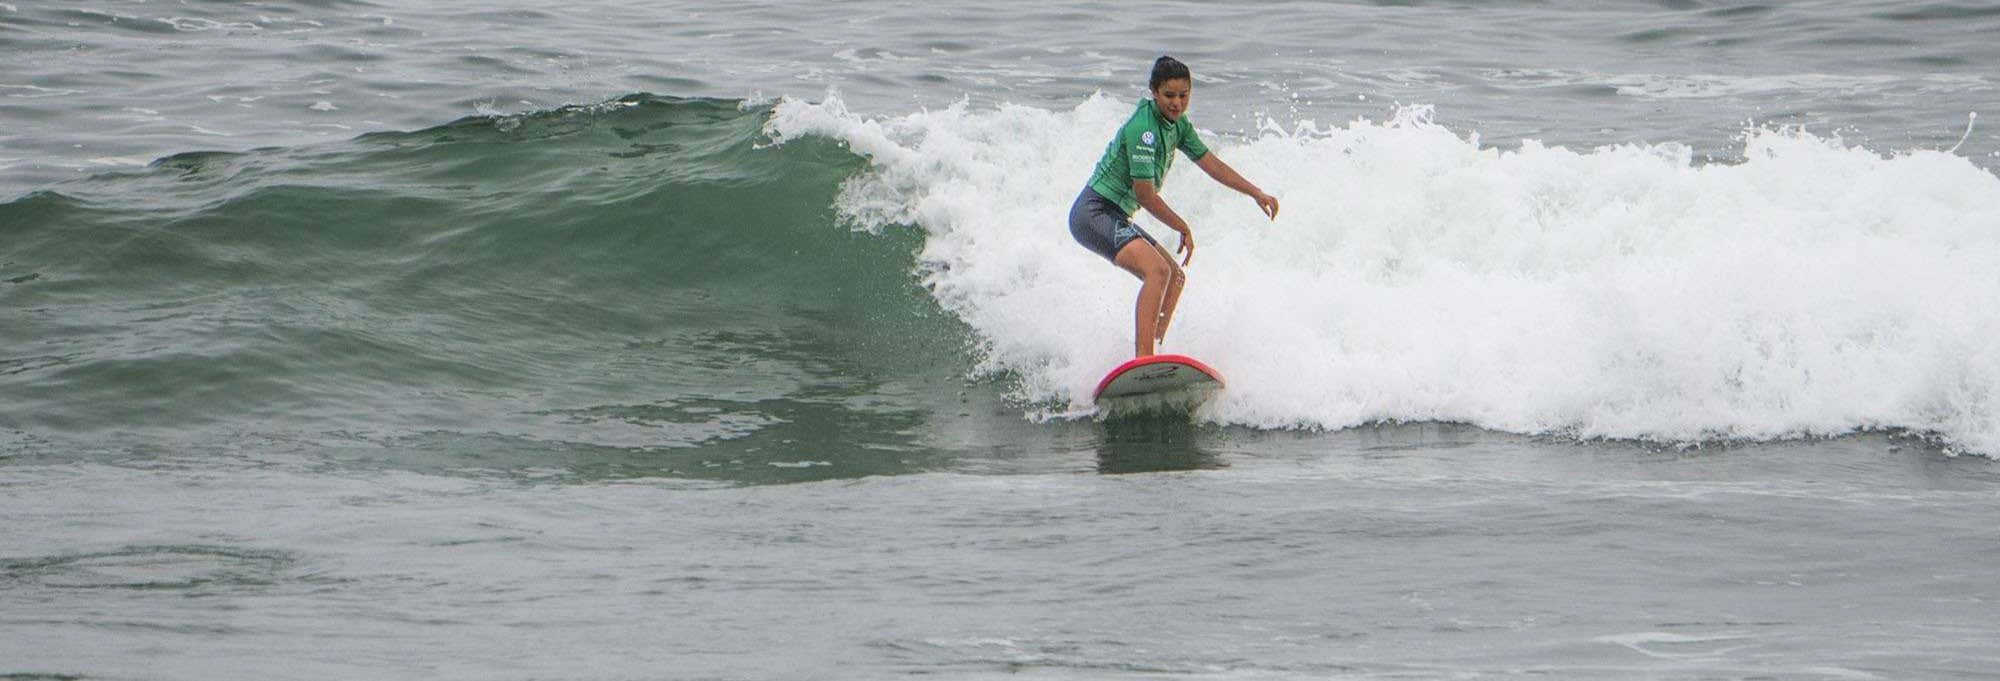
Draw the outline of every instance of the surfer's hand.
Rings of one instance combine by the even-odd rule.
[[[1275,220],[1279,210],[1279,202],[1275,197],[1260,192],[1253,197],[1260,208],[1270,219]]]
[[[1176,250],[1179,253],[1184,253],[1181,264],[1184,268],[1191,260],[1195,247],[1191,229],[1187,227],[1180,227],[1176,229],[1180,234],[1181,238]]]

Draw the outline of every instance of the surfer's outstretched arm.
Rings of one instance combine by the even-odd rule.
[[[1254,184],[1243,177],[1216,154],[1211,152],[1196,161],[1197,165],[1206,173],[1218,182],[1255,200],[1261,210],[1274,221],[1279,209],[1279,203],[1277,199],[1265,193]]]

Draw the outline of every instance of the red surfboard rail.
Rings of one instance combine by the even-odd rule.
[[[1133,359],[1122,364],[1110,371],[1099,383],[1093,393],[1093,401],[1102,399],[1105,391],[1120,377],[1129,372],[1151,366],[1162,365],[1176,365],[1197,371],[1214,380],[1218,386],[1227,385],[1221,374],[1207,365],[1191,357],[1175,354],[1157,354]]]

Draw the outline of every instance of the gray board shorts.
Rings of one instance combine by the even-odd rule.
[[[1133,222],[1118,204],[1086,186],[1074,202],[1069,215],[1069,225],[1072,236],[1086,248],[1114,262],[1117,252],[1134,239],[1142,238],[1158,246],[1157,240]]]

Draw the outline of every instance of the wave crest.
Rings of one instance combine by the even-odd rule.
[[[1697,162],[1685,143],[1574,150],[1528,142],[1501,150],[1437,124],[1418,106],[1384,121],[1284,128],[1269,120],[1248,136],[1210,135],[1210,146],[1285,202],[1281,219],[1266,223],[1250,203],[1182,164],[1164,193],[1197,230],[1201,245],[1167,350],[1200,356],[1232,377],[1232,388],[1206,414],[1216,421],[1263,427],[1339,428],[1377,421],[1456,421],[1509,431],[1680,442],[1825,436],[1877,429],[1915,430],[1970,452],[2000,453],[2000,354],[1990,343],[2000,318],[2000,179],[1957,156],[1928,150],[1885,154],[1800,130],[1748,129],[1738,163]],[[884,119],[856,116],[838,102],[781,101],[769,124],[778,140],[821,135],[841,141],[871,163],[841,193],[840,212],[866,227],[908,222],[924,229],[921,271],[939,303],[972,326],[984,348],[982,370],[1019,376],[1018,398],[1061,414],[1087,403],[1089,387],[1129,348],[1132,281],[1070,242],[1063,219],[1069,202],[1131,105],[1098,95],[1067,112],[1009,106],[977,112],[964,105]]]

